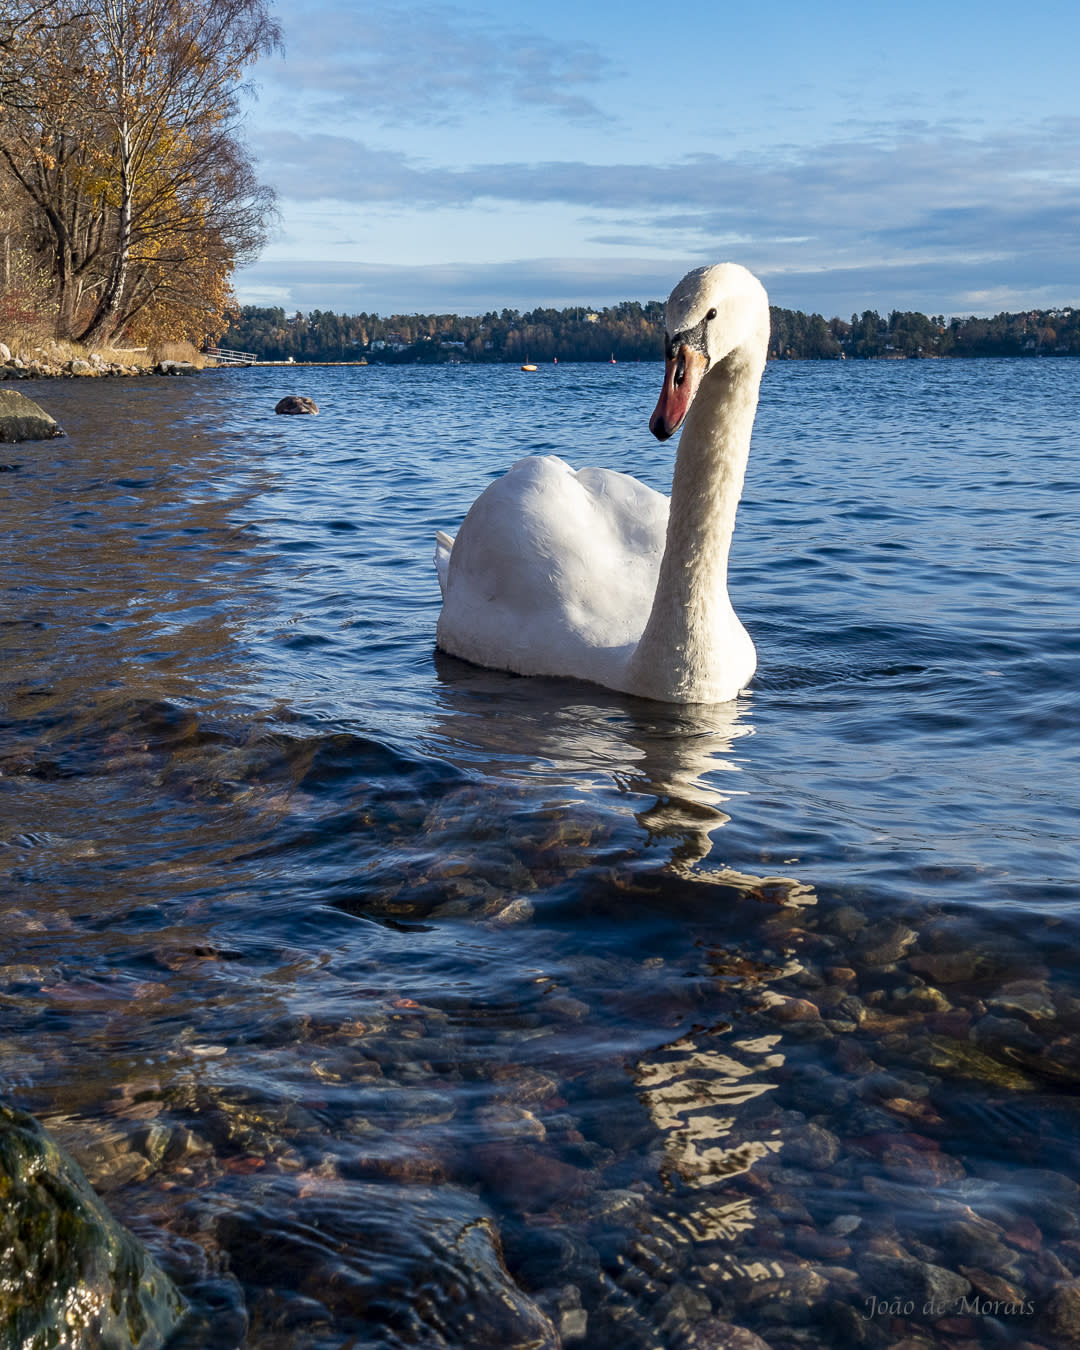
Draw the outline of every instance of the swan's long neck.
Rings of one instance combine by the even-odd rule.
[[[738,503],[741,496],[766,349],[766,342],[735,350],[705,376],[683,426],[674,472],[665,548],[650,616],[628,667],[634,690],[647,696],[677,701],[722,701],[733,697],[754,672],[753,646],[734,613],[727,592],[728,557]]]

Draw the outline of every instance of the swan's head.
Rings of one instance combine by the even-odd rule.
[[[679,429],[706,373],[736,350],[751,346],[764,350],[768,342],[769,324],[768,297],[761,283],[746,268],[732,262],[693,269],[676,285],[668,300],[665,319],[665,377],[662,391],[649,425],[658,440],[666,440]]]

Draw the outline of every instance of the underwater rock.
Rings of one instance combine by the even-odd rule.
[[[917,934],[905,925],[896,921],[885,919],[862,931],[853,949],[865,966],[874,967],[889,965],[901,959],[906,952],[917,940]]]
[[[1018,1254],[1001,1240],[1003,1235],[997,1226],[986,1220],[973,1221],[962,1219],[944,1224],[943,1235],[960,1267],[968,1265],[1017,1278],[1019,1273]]]
[[[526,1106],[534,1106],[556,1096],[559,1086],[556,1080],[534,1069],[507,1064],[496,1069],[492,1075],[495,1086],[495,1100]]]
[[[791,1239],[791,1245],[798,1254],[813,1260],[835,1262],[840,1261],[850,1256],[852,1248],[842,1237],[832,1234],[820,1232],[806,1225],[795,1226]]]
[[[911,1011],[937,1013],[947,1013],[953,1010],[948,999],[941,991],[930,985],[913,985],[901,987],[893,991],[890,1002],[892,1007],[900,1011]]]
[[[756,1311],[759,1317],[767,1323],[794,1326],[804,1325],[813,1320],[816,1310],[821,1304],[828,1286],[827,1279],[804,1263],[797,1263],[789,1257],[785,1262],[776,1261],[772,1264],[774,1269],[783,1272],[777,1278],[761,1280],[748,1291],[747,1301]]]
[[[895,1143],[883,1150],[881,1157],[882,1168],[892,1178],[925,1187],[943,1186],[962,1179],[965,1175],[965,1169],[959,1160],[946,1153],[931,1149],[909,1147],[902,1143]]]
[[[566,1288],[572,1280],[581,1289],[587,1284],[595,1287],[605,1279],[600,1270],[600,1257],[596,1249],[570,1226],[535,1226],[511,1223],[503,1226],[501,1236],[509,1268],[526,1291],[551,1290],[552,1286]]]
[[[971,1282],[977,1292],[987,1298],[1007,1304],[1020,1305],[1027,1301],[1027,1293],[1011,1284],[999,1276],[975,1267],[963,1266],[959,1272]]]
[[[943,1076],[970,1080],[1014,1091],[1032,1091],[1036,1085],[1029,1077],[1001,1063],[968,1043],[931,1035],[911,1056],[920,1067],[932,1069]]]
[[[162,1345],[183,1314],[184,1300],[142,1245],[113,1219],[76,1165],[31,1116],[0,1104],[0,1249],[5,1255],[0,1291],[0,1345],[21,1347],[68,1346],[107,1346],[111,1350],[153,1350]]]
[[[946,984],[962,982],[972,979],[975,975],[979,959],[978,950],[963,950],[958,952],[925,953],[910,958],[908,964],[913,971],[925,976],[937,984]]]
[[[809,1000],[785,996],[769,991],[765,1001],[767,1015],[774,1020],[785,1023],[805,1021],[814,1021],[820,1019],[820,1012],[816,1005]]]
[[[930,1301],[939,1306],[950,1306],[971,1292],[972,1285],[965,1277],[938,1265],[903,1255],[892,1256],[867,1253],[858,1258],[858,1269],[872,1294],[886,1300],[898,1297],[902,1300],[912,1300],[920,1306]]]
[[[538,1304],[548,1313],[552,1321],[558,1328],[563,1347],[584,1340],[588,1330],[588,1313],[583,1307],[580,1287],[573,1284],[566,1284],[560,1289],[550,1291],[546,1297],[537,1300]]]
[[[770,1350],[769,1345],[752,1331],[715,1317],[710,1317],[695,1324],[689,1334],[682,1340],[681,1345],[686,1350]]]
[[[784,1163],[813,1170],[826,1170],[834,1164],[840,1151],[840,1143],[836,1136],[826,1128],[812,1123],[808,1123],[793,1130],[784,1140],[782,1159]]]
[[[468,1345],[471,1350],[558,1350],[559,1335],[547,1314],[518,1287],[507,1270],[496,1225],[469,1194],[443,1185],[437,1189],[340,1181],[318,1188],[283,1178],[256,1185],[232,1212],[219,1212],[212,1220],[233,1272],[243,1286],[264,1291],[262,1306],[253,1309],[250,1345],[278,1342],[264,1333],[284,1320],[299,1318],[334,1326],[334,1344],[369,1344],[373,1325],[383,1329],[379,1344],[441,1350]]]
[[[472,1160],[478,1174],[488,1189],[504,1203],[523,1210],[540,1210],[558,1201],[580,1199],[585,1193],[591,1178],[589,1173],[538,1150],[513,1141],[481,1144],[474,1149]]]
[[[1036,982],[1018,981],[1005,985],[994,995],[987,1000],[989,1007],[1003,1010],[1006,1014],[1017,1013],[1034,1021],[1052,1019],[1055,1015],[1055,1008],[1046,982]]]
[[[713,1310],[710,1298],[701,1290],[682,1283],[674,1283],[655,1305],[654,1315],[669,1333],[676,1333],[691,1325],[711,1316]]]
[[[490,916],[490,921],[497,926],[506,927],[519,923],[530,921],[534,916],[534,907],[531,901],[520,897],[511,900]]]
[[[1044,1044],[1041,1038],[1024,1022],[1017,1018],[1003,1017],[987,1014],[973,1024],[969,1037],[979,1049],[1002,1058],[1016,1058],[1012,1051],[1038,1056],[1043,1050]]]
[[[1040,1329],[1064,1345],[1074,1345],[1080,1342],[1080,1279],[1060,1286],[1050,1295],[1045,1311],[1040,1321]]]
[[[826,931],[844,939],[849,939],[867,927],[868,919],[857,909],[849,905],[844,905],[835,909],[824,920],[821,926]]]

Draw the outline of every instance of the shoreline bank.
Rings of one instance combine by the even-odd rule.
[[[171,344],[175,355],[171,357],[161,354],[169,350],[169,344],[157,348],[157,359],[151,359],[145,348],[106,348],[105,352],[93,350],[85,353],[67,344],[37,345],[27,351],[25,339],[15,348],[0,340],[0,380],[21,380],[39,378],[91,378],[107,376],[128,377],[144,375],[164,375],[191,374],[204,367],[197,361],[188,359],[188,353],[194,354],[194,348],[187,344]]]

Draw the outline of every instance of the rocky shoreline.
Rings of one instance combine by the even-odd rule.
[[[197,373],[200,367],[191,361],[165,360],[144,363],[108,360],[98,352],[90,352],[87,357],[62,357],[39,349],[29,356],[16,354],[4,343],[0,341],[0,380],[44,378],[167,375],[188,375]]]

